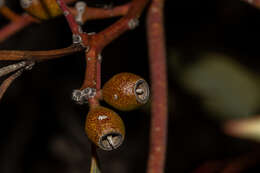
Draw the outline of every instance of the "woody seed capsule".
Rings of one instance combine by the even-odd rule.
[[[146,103],[149,99],[150,91],[149,92],[149,87],[146,81],[139,76],[131,73],[119,73],[111,78],[108,82],[106,82],[102,90],[104,100],[109,104],[114,107],[118,109],[118,110],[127,111],[135,109]]]
[[[62,14],[62,12],[59,7],[56,1],[57,0],[20,0],[20,3],[23,9],[31,15],[39,19],[44,20],[50,19]]]
[[[90,110],[90,111],[87,116],[85,126],[85,131],[89,139],[96,145],[102,149],[107,151],[116,149],[117,148],[122,144],[125,136],[125,129],[124,124],[121,118],[113,111],[107,108],[100,106],[98,107]]]

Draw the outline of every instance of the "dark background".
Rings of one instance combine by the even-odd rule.
[[[0,150],[0,173],[44,173],[48,172],[79,173],[88,172],[90,164],[90,144],[84,132],[84,123],[89,107],[76,105],[71,99],[72,90],[79,88],[83,81],[85,69],[84,53],[79,53],[74,55],[37,64],[31,71],[25,73],[13,83],[1,101],[0,106],[0,133],[1,137]],[[181,1],[175,1],[167,0],[165,7],[165,23],[168,55],[174,50],[182,54],[181,62],[184,66],[199,59],[198,54],[205,51],[212,51],[227,54],[235,61],[240,63],[255,74],[259,74],[260,11],[238,0],[220,0],[210,1],[206,0],[196,1],[191,0]],[[184,88],[178,81],[178,74],[173,72],[172,68],[169,64],[169,123],[168,144],[166,168],[167,173],[173,172],[177,173],[190,172],[206,161],[213,160],[224,160],[230,158],[235,158],[248,152],[253,151],[255,147],[259,147],[256,143],[227,136],[221,130],[222,121],[211,118],[202,106],[200,97]],[[110,152],[98,151],[104,173],[122,173],[145,172],[148,151],[149,127],[150,117],[149,104],[143,108],[129,112],[118,112],[124,120],[126,127],[126,139],[123,145],[118,150]],[[140,20],[140,24],[137,29],[127,32],[104,49],[102,67],[102,79],[103,83],[119,72],[131,72],[142,76],[149,81],[149,73],[144,13]],[[68,47],[71,43],[71,33],[64,17],[61,17],[38,24],[33,24],[11,37],[0,45],[0,49],[33,50],[47,50]],[[88,21],[83,28],[88,32],[98,32],[118,19],[107,19],[96,21]],[[126,1],[100,1],[88,0],[87,3],[91,6],[117,5]],[[22,13],[18,0],[8,0],[7,5],[17,12]],[[0,16],[1,25],[2,27],[9,22]],[[257,164],[256,167],[247,172],[257,171]]]

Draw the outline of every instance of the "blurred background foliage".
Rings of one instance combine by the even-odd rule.
[[[239,0],[191,1],[166,1],[165,10],[165,16],[168,62],[169,96],[169,127],[166,172],[187,173],[209,160],[222,160],[236,157],[255,150],[260,145],[255,142],[256,137],[252,137],[248,140],[227,136],[223,130],[223,124],[228,120],[242,118],[252,118],[260,111],[259,106],[260,92],[259,73],[260,55],[258,43],[260,39],[260,11]],[[84,121],[88,110],[87,106],[79,106],[71,101],[71,91],[80,87],[84,78],[85,62],[83,52],[74,55],[38,64],[29,72],[24,73],[9,89],[0,104],[1,115],[0,128],[1,139],[0,148],[0,173],[44,173],[48,172],[79,173],[88,172],[90,164],[90,144],[84,132]],[[119,112],[126,125],[126,140],[120,149],[110,152],[98,151],[103,171],[107,173],[140,173],[145,171],[148,151],[149,127],[150,118],[149,104],[144,108],[129,112]],[[145,26],[145,15],[143,15],[138,28],[125,34],[104,49],[103,54],[102,79],[103,83],[117,73],[126,71],[141,75],[149,81],[149,73]],[[46,50],[65,47],[71,44],[71,33],[64,18],[60,17],[49,21],[32,25],[0,44],[0,49],[37,50]],[[89,32],[97,32],[115,22],[117,18],[97,21],[89,21],[83,28]],[[116,0],[86,0],[89,5],[98,7],[107,6],[113,6],[127,2]],[[22,12],[18,0],[8,0],[6,5],[18,12]],[[0,27],[5,26],[9,22],[0,15]],[[253,170],[260,171],[256,164]]]

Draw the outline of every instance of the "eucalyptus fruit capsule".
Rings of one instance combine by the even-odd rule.
[[[52,18],[53,18],[62,14],[62,12],[57,3],[56,0],[20,0],[20,3],[22,7],[26,12],[35,17],[42,20],[46,20]]]
[[[110,80],[105,83],[103,88],[102,91],[103,95],[103,99],[109,104],[118,110],[127,111],[135,109],[146,103],[149,99],[150,92],[149,87],[147,83],[144,79],[137,75],[130,73],[119,73],[111,78]]]
[[[117,148],[123,143],[125,135],[125,127],[123,122],[121,118],[113,111],[107,108],[100,106],[97,107],[90,110],[87,116],[85,126],[85,131],[89,139],[96,145],[100,148],[107,151],[116,149]]]

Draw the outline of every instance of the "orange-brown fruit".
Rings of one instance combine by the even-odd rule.
[[[85,131],[89,139],[95,144],[99,147],[104,150],[112,150],[118,148],[123,142],[125,135],[125,129],[124,124],[121,118],[113,111],[107,108],[100,106],[96,108],[91,109],[87,116],[85,126]]]
[[[31,15],[39,19],[44,20],[50,19],[62,14],[62,12],[59,7],[56,1],[57,0],[20,0],[21,5],[24,10]]]
[[[127,111],[135,109],[142,105],[143,105],[149,100],[150,90],[149,92],[149,87],[146,81],[139,76],[131,73],[119,73],[111,78],[108,82],[106,82],[104,86],[102,91],[104,100],[109,104],[114,107],[118,109],[118,110]]]

